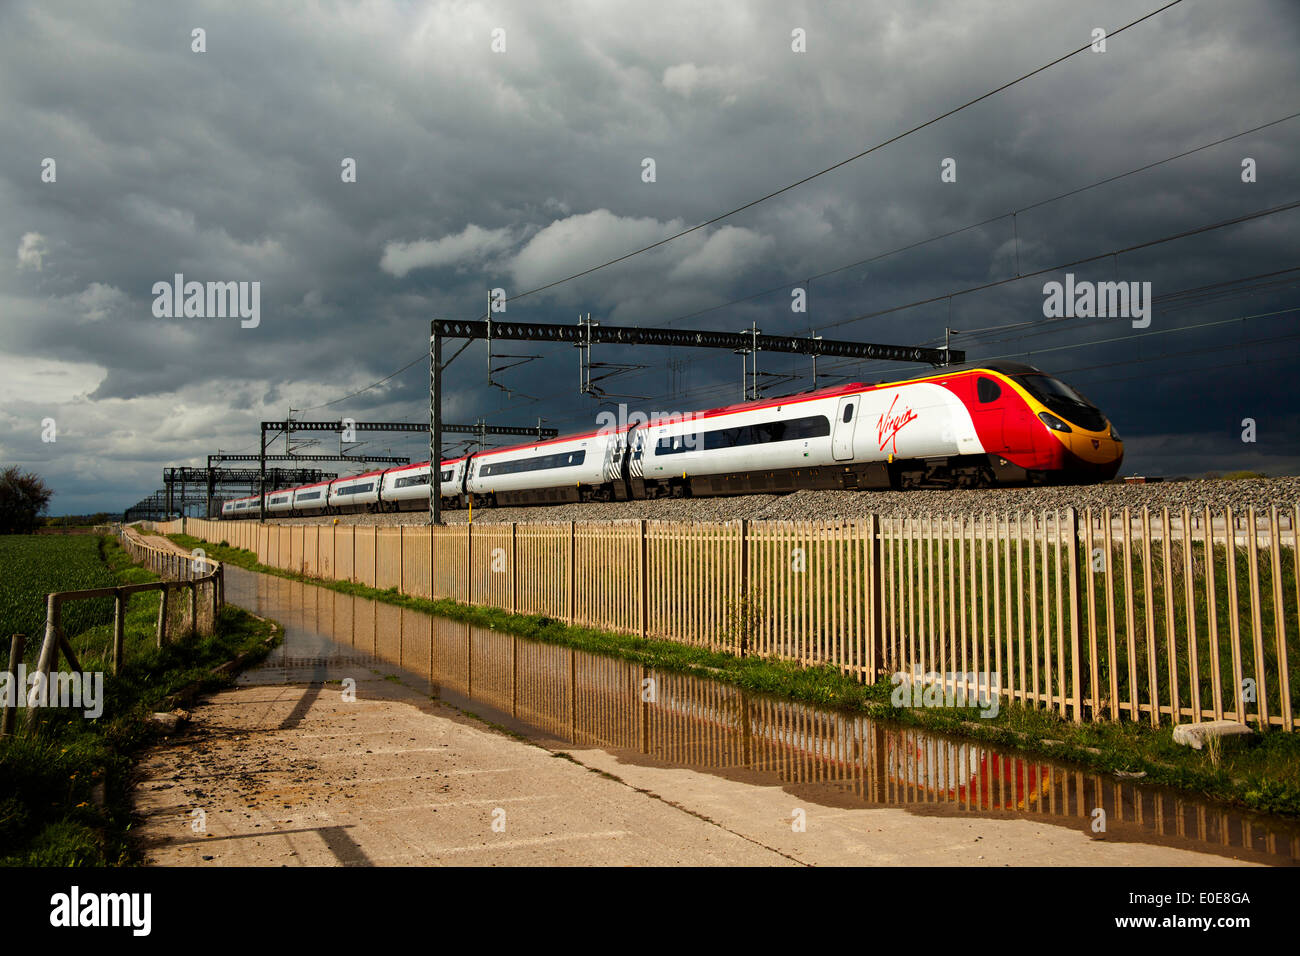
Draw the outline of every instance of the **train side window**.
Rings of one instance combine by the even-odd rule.
[[[847,424],[852,418],[854,410],[854,403],[850,403],[845,406],[842,421]]]
[[[1000,397],[1001,393],[1001,388],[994,380],[984,377],[980,377],[977,382],[977,389],[978,399],[980,403],[988,403],[994,401]]]

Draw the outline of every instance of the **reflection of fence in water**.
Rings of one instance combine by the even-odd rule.
[[[995,751],[976,743],[952,741],[913,730],[886,727],[861,716],[822,711],[807,705],[755,696],[731,686],[684,675],[653,672],[638,664],[545,644],[281,579],[268,586],[290,608],[289,618],[472,699],[482,701],[545,732],[578,744],[636,751],[664,761],[713,769],[751,769],[771,772],[788,785],[826,784],[869,805],[905,806],[942,805],[960,811],[1041,816],[1088,831],[1095,808],[1105,809],[1108,824],[1133,823],[1152,836],[1251,850],[1275,859],[1300,860],[1300,835],[1155,788]],[[652,693],[642,694],[647,678],[653,681]]]
[[[867,681],[898,669],[998,673],[1003,698],[1077,720],[1132,720],[1157,725],[1226,717],[1291,730],[1300,728],[1300,706],[1291,689],[1300,686],[1300,566],[1294,557],[1300,507],[1277,510],[1049,512],[852,520],[692,522],[656,521],[418,526],[271,525],[186,519],[185,529],[210,541],[227,539],[273,566],[426,597],[440,597],[736,653],[745,652],[833,666]]]

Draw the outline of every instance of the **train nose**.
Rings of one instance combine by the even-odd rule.
[[[1102,481],[1111,479],[1118,473],[1123,459],[1123,442],[1104,434],[1074,434],[1057,436],[1066,447],[1067,468],[1082,478]]]

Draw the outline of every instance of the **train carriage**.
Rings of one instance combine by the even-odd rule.
[[[513,505],[584,500],[592,497],[592,489],[603,488],[607,482],[607,452],[611,435],[594,433],[572,438],[563,438],[473,455],[468,462],[465,486],[468,493],[497,505]]]
[[[293,511],[300,515],[306,515],[325,512],[328,507],[329,488],[332,482],[328,481],[323,481],[300,487],[293,490]]]
[[[383,510],[392,511],[415,510],[427,510],[429,506],[429,491],[430,463],[426,462],[390,469],[384,473],[380,491],[380,499]],[[463,498],[463,476],[467,459],[462,458],[441,463],[439,481],[440,493],[446,506],[458,506]]]
[[[333,480],[329,485],[328,505],[331,510],[376,510],[379,503],[379,487],[384,472],[380,470]]]
[[[801,489],[941,488],[1105,481],[1116,476],[1123,458],[1123,442],[1102,411],[1068,385],[1034,367],[1009,361],[940,369],[926,375],[871,384],[850,384],[650,421],[639,419],[619,427],[476,453],[441,463],[439,486],[443,504],[452,508],[472,503],[493,506],[795,491]],[[428,506],[430,468],[426,462],[269,494],[267,511],[273,514],[422,509]],[[257,496],[223,503],[222,517],[241,517],[259,512]],[[323,486],[319,504],[307,497]]]

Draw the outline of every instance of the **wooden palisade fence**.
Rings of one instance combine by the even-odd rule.
[[[1007,701],[1055,711],[1072,721],[1136,719],[1155,725],[1225,718],[1292,731],[1300,728],[1292,686],[1300,682],[1300,576],[1294,547],[1299,507],[1287,511],[1205,512],[1052,512],[813,521],[650,522],[646,521],[376,527],[351,525],[273,524],[185,519],[187,533],[253,551],[263,564],[318,578],[346,580],[424,598],[443,598],[733,653],[762,655],[832,666],[866,681],[897,672],[978,675]]]

